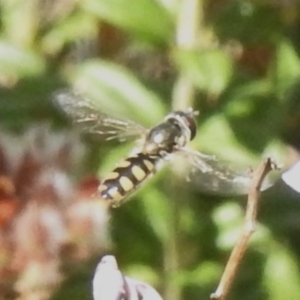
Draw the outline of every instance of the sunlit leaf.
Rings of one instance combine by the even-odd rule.
[[[200,263],[199,264],[195,269],[194,269],[190,271],[182,271],[175,275],[175,282],[180,286],[188,286],[193,285],[202,286],[214,284],[218,280],[220,275],[222,271],[223,266],[214,262],[207,261]]]
[[[40,13],[39,15],[41,9],[40,4],[36,1],[29,1],[16,0],[12,1],[1,1],[1,8],[3,31],[5,31],[7,37],[16,44],[24,46],[24,47],[33,46],[34,40],[36,36],[38,31],[40,18]]]
[[[300,299],[300,280],[298,264],[296,257],[287,249],[283,246],[276,244],[272,246],[271,251],[267,259],[264,276],[264,282],[269,294],[269,299],[275,300],[290,299]]]
[[[85,0],[82,5],[88,10],[99,16],[103,20],[115,25],[144,40],[152,42],[166,43],[172,38],[172,22],[170,16],[161,4],[156,1],[140,0],[131,0],[130,3],[125,0]]]
[[[202,149],[198,149],[205,153],[214,154],[221,158],[230,162],[234,161],[235,164],[245,166],[250,166],[253,162],[257,161],[257,157],[242,144],[236,139],[234,132],[230,126],[229,122],[223,114],[219,114],[212,117],[205,122],[199,129],[196,139],[195,143],[199,145]]]
[[[232,72],[232,63],[230,58],[223,52],[219,50],[205,51],[194,51],[180,50],[174,52],[174,57],[180,70],[200,89],[206,91],[210,94],[216,96],[220,94],[226,87],[231,78]]]
[[[246,84],[240,85],[229,91],[229,97],[228,95],[229,100],[225,107],[226,114],[230,116],[245,117],[252,114],[256,107],[255,97],[259,96],[270,95],[272,86],[268,80],[258,80],[256,81],[248,81]]]
[[[213,218],[218,227],[219,231],[217,242],[219,248],[226,250],[231,250],[236,244],[241,234],[245,228],[245,217],[246,211],[241,208],[237,203],[225,203],[216,209],[213,215]],[[251,237],[249,244],[253,245],[254,241],[256,245],[268,241],[270,237],[269,231],[257,222],[255,226],[255,231]],[[246,202],[246,195],[245,200]]]
[[[221,273],[223,266],[217,263],[208,261],[204,261],[206,262],[201,263],[192,273],[189,277],[190,281],[194,284],[200,285],[205,285],[214,283],[219,279],[218,277]]]
[[[9,75],[14,76],[28,76],[44,72],[45,62],[42,57],[32,51],[19,48],[5,41],[0,41],[0,74],[5,76]]]
[[[157,285],[159,282],[158,274],[156,273],[154,269],[149,266],[138,264],[131,264],[127,269],[123,270],[124,274],[125,272],[127,276],[134,278],[138,278],[138,279],[146,282],[151,285]]]
[[[300,77],[300,59],[299,54],[297,54],[296,50],[290,42],[284,39],[278,46],[276,57],[276,62],[274,62],[274,66],[276,85],[276,89],[279,96],[283,97],[288,90]],[[284,102],[284,97],[283,100]]]
[[[226,203],[217,208],[213,215],[213,218],[219,229],[219,234],[217,242],[218,246],[222,249],[228,250],[233,248],[237,241],[239,235],[241,231],[243,224],[243,213],[240,206],[236,203]]]
[[[95,37],[97,33],[97,21],[95,17],[82,12],[80,12],[69,17],[64,19],[51,28],[42,38],[41,45],[44,51],[49,54],[53,55],[57,52],[62,50],[66,43],[75,42],[82,38],[83,39],[87,36]]]
[[[150,182],[151,186],[147,186],[146,190],[142,193],[143,199],[143,204],[147,218],[147,222],[152,225],[151,227],[162,244],[166,243],[170,235],[170,228],[168,227],[170,223],[170,219],[171,215],[170,214],[171,210],[170,208],[169,201],[166,197],[166,195],[157,189],[154,182]]]
[[[163,101],[153,92],[149,90],[139,82],[137,78],[127,70],[119,66],[105,61],[95,60],[81,65],[78,69],[74,77],[76,86],[80,87],[95,103],[99,108],[112,114],[116,114],[120,117],[131,117],[135,120],[149,126],[153,126],[156,122],[162,119],[164,115]]]

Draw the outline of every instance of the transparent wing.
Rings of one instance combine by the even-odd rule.
[[[228,196],[229,195],[240,195],[248,193],[251,182],[251,170],[241,171],[230,168],[227,164],[213,156],[206,155],[188,148],[182,148],[176,153],[184,158],[188,161],[191,167],[189,171],[188,179],[196,188],[205,193]],[[267,182],[262,186],[262,190],[268,188],[271,184]]]
[[[67,115],[71,117],[73,121],[81,126],[83,130],[102,136],[103,139],[108,140],[116,139],[123,141],[132,138],[136,138],[147,133],[147,129],[141,125],[129,120],[114,118],[102,112],[89,100],[80,95],[70,91],[57,93],[54,97],[54,101]]]

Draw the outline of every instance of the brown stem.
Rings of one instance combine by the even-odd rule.
[[[260,193],[260,189],[263,181],[266,176],[271,170],[277,168],[270,158],[266,158],[260,165],[253,173],[253,176],[250,187],[248,197],[246,212],[244,227],[232,252],[226,266],[219,284],[216,291],[211,295],[211,299],[224,300],[226,299],[232,285],[234,279],[237,273],[238,268],[246,250],[248,242],[251,236],[255,229],[257,213],[258,202]]]

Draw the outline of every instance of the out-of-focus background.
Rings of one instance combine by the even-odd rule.
[[[247,168],[257,166],[263,156],[271,155],[286,168],[299,159],[300,135],[300,5],[298,0],[221,0],[215,1],[193,0],[29,0],[0,0],[0,299],[44,300],[49,299],[91,299],[91,282],[96,265],[103,254],[114,253],[122,271],[127,275],[147,282],[158,289],[165,300],[194,299],[207,299],[216,286],[243,223],[246,196],[228,198],[204,195],[194,186],[187,184],[176,167],[164,170],[133,196],[128,203],[110,212],[91,196],[97,189],[98,179],[133,148],[131,144],[102,141],[96,136],[82,135],[52,103],[53,93],[65,88],[79,88],[105,111],[151,126],[173,109],[192,107],[200,111],[197,137],[193,143],[194,148]],[[300,300],[300,196],[281,181],[262,194],[257,229],[251,241],[230,295],[230,299],[273,300]]]

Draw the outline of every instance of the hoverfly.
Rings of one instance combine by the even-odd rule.
[[[247,193],[251,178],[250,173],[240,174],[230,169],[213,156],[203,154],[188,147],[188,143],[196,136],[197,129],[195,117],[198,114],[190,108],[185,111],[175,111],[168,114],[165,117],[160,123],[153,127],[148,129],[130,120],[120,119],[112,117],[102,112],[90,101],[82,96],[69,91],[59,93],[55,96],[55,100],[63,111],[72,118],[74,122],[82,124],[85,130],[98,135],[107,140],[117,139],[122,140],[126,140],[130,138],[135,138],[140,140],[139,146],[135,149],[134,153],[123,160],[103,179],[98,188],[98,196],[108,201],[110,206],[118,206],[143,183],[149,178],[165,163],[171,161],[177,156],[183,157],[191,166],[191,170],[190,180],[194,182],[202,191],[225,195],[232,194],[243,194]]]

